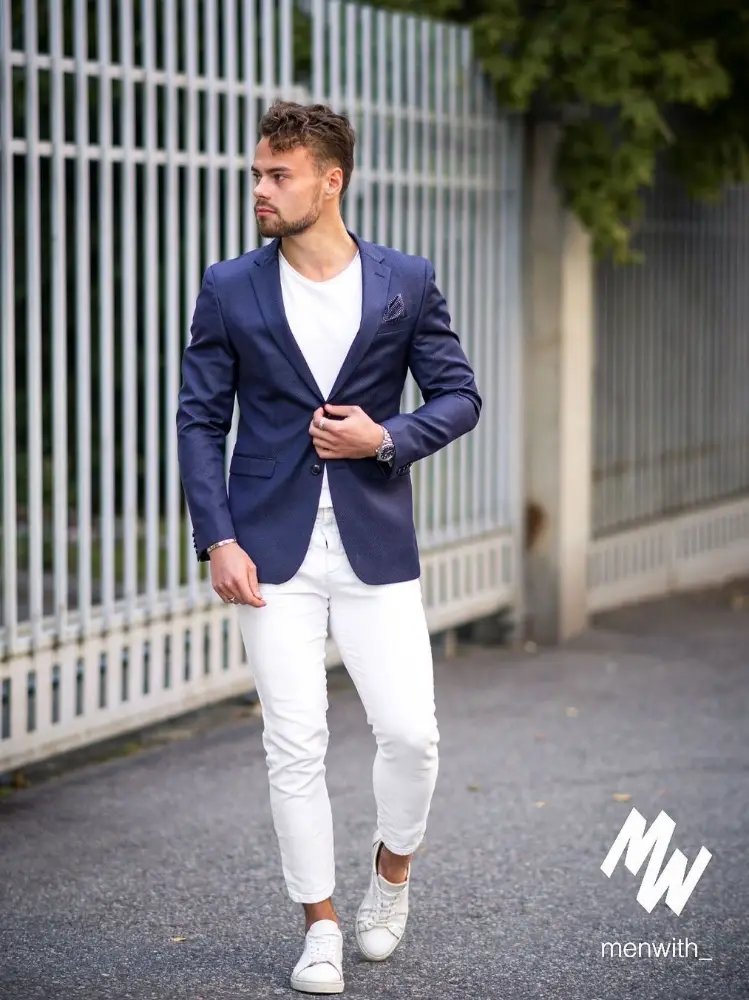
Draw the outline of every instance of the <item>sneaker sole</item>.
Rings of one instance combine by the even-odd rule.
[[[323,983],[312,984],[295,981],[293,976],[290,981],[291,987],[297,991],[315,994],[332,994],[344,992],[344,982],[327,984]]]

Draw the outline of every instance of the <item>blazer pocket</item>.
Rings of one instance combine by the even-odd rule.
[[[276,463],[276,459],[272,458],[249,456],[234,453],[232,457],[230,465],[230,473],[250,476],[269,477],[273,475]]]
[[[400,317],[394,320],[384,321],[380,324],[375,334],[377,336],[393,333],[401,333],[412,328],[413,322],[409,315],[404,317]]]

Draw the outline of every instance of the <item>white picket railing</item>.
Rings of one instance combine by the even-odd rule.
[[[596,346],[594,462],[588,608],[595,611],[689,587],[713,585],[749,572],[749,338],[745,329],[749,306],[749,185],[729,187],[717,205],[692,201],[675,181],[662,171],[649,194],[634,245],[646,255],[642,266],[618,267],[603,261],[596,268]]]

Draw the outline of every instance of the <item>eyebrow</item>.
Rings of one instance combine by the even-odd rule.
[[[270,173],[287,172],[291,172],[291,168],[286,166],[275,166],[270,168],[265,172]],[[251,171],[253,174],[262,172],[254,165],[251,167]]]

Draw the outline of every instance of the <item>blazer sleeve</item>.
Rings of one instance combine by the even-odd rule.
[[[204,549],[215,541],[236,536],[228,502],[225,471],[225,441],[231,427],[238,376],[238,358],[226,332],[217,295],[212,267],[210,265],[204,272],[191,323],[191,338],[182,356],[182,383],[179,392],[176,418],[180,475],[193,527],[193,539],[198,561],[206,561],[210,558]]]
[[[425,402],[411,413],[401,413],[380,422],[390,431],[395,448],[395,457],[390,470],[384,469],[387,479],[403,474],[413,462],[435,452],[475,427],[480,415],[482,400],[476,385],[474,374],[460,343],[458,334],[451,329],[451,321],[444,297],[436,284],[434,265],[425,257],[425,288],[409,351],[409,366]]]

